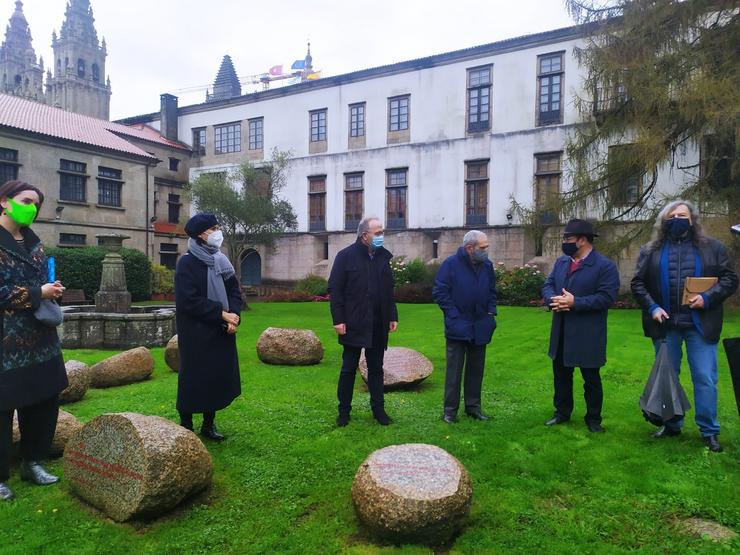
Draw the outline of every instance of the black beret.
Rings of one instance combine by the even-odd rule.
[[[586,220],[580,219],[571,219],[567,224],[562,235],[581,235],[593,237],[599,237],[594,231],[592,223]]]
[[[195,238],[206,230],[219,224],[215,216],[211,214],[199,213],[190,218],[186,224],[184,229],[188,236]]]

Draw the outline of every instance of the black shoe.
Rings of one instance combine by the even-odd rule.
[[[12,491],[5,483],[1,482],[0,483],[0,500],[10,500],[14,498],[14,495]]]
[[[605,432],[604,428],[598,423],[594,422],[590,422],[588,423],[587,424],[588,430],[593,433],[601,433]]]
[[[707,445],[710,451],[718,453],[723,452],[723,449],[718,441],[718,435],[709,436],[702,438]]]
[[[661,426],[656,432],[652,434],[652,438],[660,439],[677,436],[681,434],[681,431],[672,429],[665,426]]]
[[[557,414],[555,414],[552,418],[546,421],[545,424],[547,426],[551,426],[560,424],[569,421],[570,419],[569,417],[565,417],[561,415]]]
[[[193,423],[192,421],[182,421],[181,419],[180,426],[190,431],[192,431],[194,430]]]
[[[443,414],[442,419],[445,423],[451,424],[455,423],[459,420],[458,419],[456,415],[448,414]]]
[[[380,425],[385,426],[390,425],[392,421],[383,408],[373,411],[373,415],[376,420]]]
[[[491,419],[490,417],[484,414],[479,410],[475,411],[466,411],[466,415],[476,420],[483,421],[487,421]]]
[[[212,423],[208,425],[204,424],[201,428],[201,435],[208,439],[215,441],[222,441],[226,439],[224,435],[220,434],[217,430],[216,425]]]
[[[347,426],[350,420],[350,415],[348,414],[339,414],[336,419],[336,423],[338,427],[343,427]]]
[[[38,485],[48,485],[53,484],[59,481],[59,478],[47,472],[40,463],[33,461],[28,462],[22,461],[20,468],[20,476],[22,480],[31,482]]]

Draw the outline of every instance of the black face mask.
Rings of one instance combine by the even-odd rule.
[[[573,257],[576,253],[578,251],[578,247],[576,243],[571,243],[565,242],[561,244],[562,252],[566,255],[570,257]]]
[[[667,234],[672,238],[677,239],[685,235],[691,228],[691,223],[688,218],[670,218],[664,222],[664,228]]]

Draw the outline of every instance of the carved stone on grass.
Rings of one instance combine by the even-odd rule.
[[[121,522],[135,518],[156,517],[175,507],[186,498],[208,487],[212,477],[212,461],[209,453],[194,433],[164,418],[133,413],[115,413],[98,416],[85,425],[68,443],[64,456],[64,476],[72,492],[116,521]]]
[[[84,397],[90,385],[91,377],[90,367],[86,364],[75,360],[68,360],[65,365],[68,380],[69,384],[67,388],[60,393],[59,402],[62,404],[70,403],[78,401]]]
[[[433,371],[433,364],[427,357],[415,350],[403,347],[389,347],[385,353],[383,366],[384,370],[384,390],[388,391],[412,387],[420,383],[428,377]],[[367,381],[367,364],[363,350],[359,365],[359,369],[363,380]]]
[[[268,327],[260,336],[257,343],[257,354],[261,361],[269,364],[288,365],[309,365],[318,364],[322,359],[325,352],[318,336],[311,330]]]
[[[100,362],[91,367],[91,388],[103,388],[129,384],[147,379],[151,376],[154,366],[154,360],[149,350],[145,347],[137,347],[137,348],[125,351]]]
[[[175,372],[179,372],[180,360],[180,356],[178,340],[178,336],[174,335],[168,342],[166,346],[164,355],[166,364]]]
[[[61,457],[68,442],[73,435],[83,427],[83,424],[73,415],[63,410],[59,410],[59,413],[54,438],[49,453],[49,457]],[[20,451],[19,445],[20,439],[20,432],[17,411],[14,415],[13,428],[13,451],[15,456],[20,456]]]
[[[391,446],[372,452],[360,466],[352,487],[352,499],[358,517],[367,529],[382,538],[397,542],[439,544],[449,540],[464,527],[468,517],[472,498],[472,484],[468,472],[457,459],[439,447],[426,444],[404,444]]]

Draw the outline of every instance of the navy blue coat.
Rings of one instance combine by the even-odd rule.
[[[444,313],[445,337],[452,340],[469,341],[477,345],[485,345],[490,342],[496,325],[495,316],[497,312],[496,301],[496,285],[495,274],[492,263],[488,261],[474,266],[464,248],[460,247],[456,253],[445,260],[437,273],[433,290],[433,298]]]
[[[225,333],[222,324],[222,304],[207,298],[207,265],[188,252],[179,259],[175,275],[176,318],[180,356],[180,364],[178,382],[177,409],[185,413],[211,412],[225,408],[241,393],[239,369],[236,346],[236,336]],[[242,299],[237,279],[232,275],[225,283],[230,312],[240,314],[242,306]]]
[[[550,338],[549,355],[554,361],[557,354],[561,330],[564,334],[563,345],[563,363],[565,367],[600,368],[606,363],[607,317],[609,307],[615,302],[620,284],[619,275],[615,264],[594,249],[580,264],[577,270],[568,275],[571,258],[565,255],[558,258],[542,289],[542,295],[545,303],[549,306],[551,297],[561,295],[563,287],[575,296],[574,306],[568,312],[554,312],[552,322]]]

